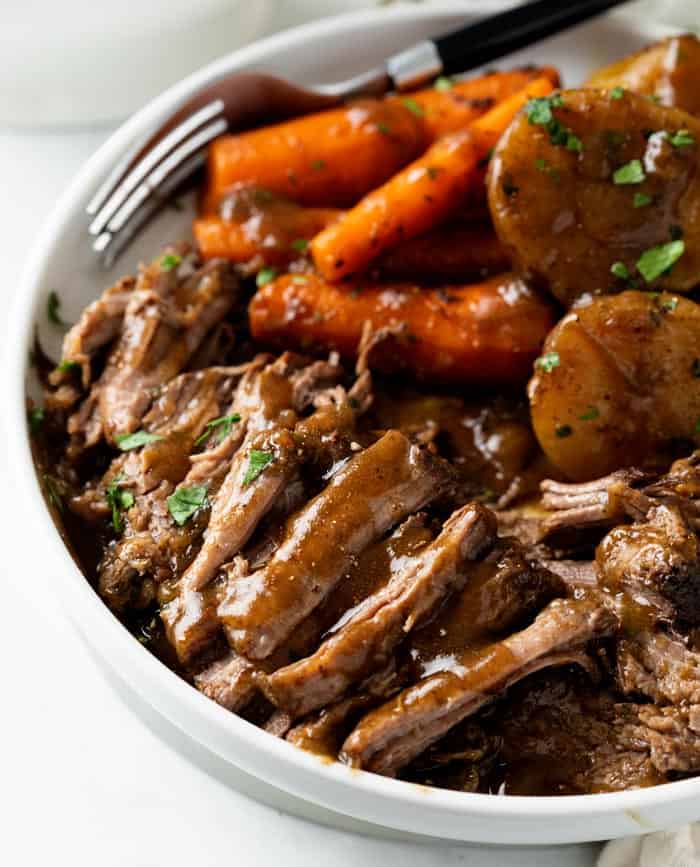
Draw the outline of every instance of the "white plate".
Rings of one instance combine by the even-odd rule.
[[[414,40],[458,25],[467,17],[463,5],[392,9],[358,13],[323,21],[272,37],[211,65],[168,91],[120,128],[87,164],[58,204],[33,251],[22,282],[11,331],[17,338],[7,354],[6,374],[12,383],[7,430],[17,485],[27,495],[36,531],[51,538],[51,556],[35,568],[60,589],[68,613],[94,651],[133,691],[189,737],[217,756],[222,772],[233,766],[294,798],[354,819],[390,829],[441,838],[490,843],[557,843],[596,840],[665,828],[700,817],[700,778],[638,791],[598,795],[551,798],[497,797],[431,789],[325,763],[269,735],[219,707],[178,678],[129,635],[98,598],[68,555],[49,517],[36,482],[26,437],[25,408],[27,360],[35,323],[45,322],[46,297],[51,289],[60,292],[66,319],[73,320],[110,280],[94,265],[86,237],[85,203],[120,155],[176,104],[217,75],[243,68],[263,68],[302,82],[330,80],[358,72]],[[631,15],[604,18],[516,55],[508,61],[558,64],[568,84],[578,83],[588,70],[636,49],[666,32]],[[190,214],[168,211],[151,227],[117,269],[127,273],[140,258],[149,258],[165,241],[186,233]],[[56,338],[40,328],[44,346],[57,353]]]

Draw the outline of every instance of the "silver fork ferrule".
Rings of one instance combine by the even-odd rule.
[[[435,44],[429,40],[425,40],[416,44],[410,48],[389,58],[386,63],[386,69],[393,81],[395,88],[400,91],[414,89],[440,74],[443,70],[443,65]]]

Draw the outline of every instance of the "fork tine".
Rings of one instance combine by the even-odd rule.
[[[217,99],[195,112],[178,125],[159,142],[122,178],[123,172],[133,158],[133,151],[125,157],[111,174],[87,207],[88,214],[96,214],[89,227],[90,234],[99,235],[107,228],[122,206],[150,173],[157,167],[159,163],[174,152],[198,129],[218,116],[223,127],[218,134],[226,131],[228,124],[223,118],[224,104],[221,99]]]
[[[206,152],[200,151],[193,155],[179,166],[154,193],[150,198],[146,199],[120,231],[116,232],[105,231],[93,241],[92,247],[94,251],[100,254],[100,261],[103,268],[110,269],[138,232],[164,205],[169,197],[179,189],[187,179],[193,176],[206,162]]]
[[[222,118],[207,126],[186,140],[174,150],[149,173],[133,191],[118,209],[105,227],[110,232],[114,233],[120,231],[140,206],[149,198],[160,191],[165,180],[186,160],[191,156],[202,149],[229,128],[227,122]]]
[[[190,175],[206,162],[205,147],[229,127],[225,119],[219,118],[182,143],[151,171],[128,197],[93,243],[93,249],[101,255],[103,267],[110,268],[134,235],[164,203],[171,194]]]

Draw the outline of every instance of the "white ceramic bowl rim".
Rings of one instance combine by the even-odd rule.
[[[235,763],[274,786],[311,801],[368,821],[367,811],[346,806],[360,794],[410,806],[419,811],[444,811],[454,816],[500,818],[519,822],[595,818],[610,812],[625,812],[631,817],[662,802],[667,805],[700,796],[700,777],[644,789],[613,793],[549,797],[468,794],[419,786],[352,769],[338,763],[326,763],[244,721],[209,700],[178,677],[129,634],[98,597],[71,558],[51,520],[36,479],[27,437],[25,391],[27,349],[31,341],[38,302],[37,291],[50,264],[48,255],[77,201],[83,200],[128,146],[151,128],[155,120],[204,83],[228,71],[231,64],[251,64],[278,47],[301,46],[311,36],[336,37],[346,25],[358,20],[386,28],[393,21],[427,19],[456,12],[455,6],[438,4],[425,8],[405,8],[357,12],[315,22],[269,38],[211,64],[169,89],[120,127],[90,159],[60,199],[33,248],[19,286],[10,332],[17,337],[12,348],[6,352],[7,371],[11,381],[7,434],[17,486],[25,492],[38,530],[50,538],[51,550],[72,619],[80,630],[86,622],[98,625],[100,642],[109,649],[110,664],[149,702],[161,710],[157,696],[169,695],[168,708],[178,704],[200,723],[197,735],[190,729],[188,734],[229,761],[233,752],[220,747],[227,742],[239,744]],[[347,795],[340,807],[314,796],[312,781],[320,776],[333,785],[334,793]],[[629,833],[645,831],[645,827],[631,821]]]

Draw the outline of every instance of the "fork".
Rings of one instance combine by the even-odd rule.
[[[463,73],[589,19],[628,0],[535,0],[443,35],[420,42],[388,58],[383,64],[348,80],[308,90],[269,75],[242,72],[215,81],[190,98],[145,141],[135,146],[120,160],[87,205],[92,246],[105,268],[110,268],[140,230],[184,183],[192,179],[206,162],[208,144],[225,133],[333,107],[342,101],[361,96],[380,96],[391,90],[404,91],[413,89],[439,76]]]

